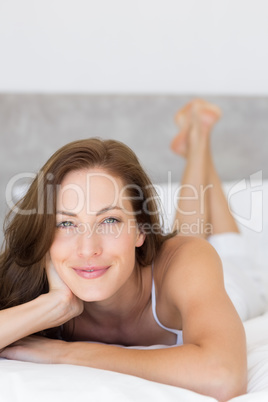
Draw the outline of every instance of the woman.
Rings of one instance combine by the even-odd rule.
[[[196,237],[162,233],[156,194],[152,185],[132,151],[119,142],[91,139],[72,143],[58,150],[45,165],[19,206],[19,212],[12,219],[6,231],[6,245],[0,261],[1,272],[0,357],[38,362],[75,364],[110,370],[137,376],[150,380],[182,387],[223,400],[246,392],[247,374],[245,335],[241,321],[225,290],[221,262],[215,250],[207,241]],[[173,149],[188,156],[184,180],[202,181],[209,144],[208,134],[217,117],[214,106],[196,100],[177,116],[184,124],[183,131],[173,144]],[[188,217],[184,210],[187,206],[182,198],[179,203],[175,224]],[[159,344],[173,347],[150,349],[127,348],[121,346],[146,346]],[[48,337],[28,336],[37,333]]]

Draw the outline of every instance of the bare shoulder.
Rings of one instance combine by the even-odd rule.
[[[167,295],[170,301],[175,300],[177,304],[184,304],[189,298],[196,299],[197,295],[201,296],[204,293],[213,291],[210,289],[224,290],[223,274],[221,261],[215,249],[205,240],[200,238],[194,237],[175,236],[164,243],[160,251],[157,261],[157,269],[156,276],[163,292]]]
[[[209,261],[216,263],[221,267],[221,261],[216,251],[208,241],[200,238],[188,236],[180,236],[180,235],[169,239],[164,243],[160,251],[157,259],[158,265],[165,266],[165,273],[176,271],[176,273],[180,272],[182,273],[191,269],[195,269],[200,268],[200,266]]]

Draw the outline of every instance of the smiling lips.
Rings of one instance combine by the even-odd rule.
[[[83,267],[73,268],[77,275],[85,279],[92,279],[100,277],[106,273],[110,267],[111,266],[107,266],[103,267]]]

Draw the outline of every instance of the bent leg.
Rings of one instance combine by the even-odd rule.
[[[181,235],[197,235],[208,239],[218,252],[222,260],[226,290],[242,321],[263,313],[264,309],[264,301],[258,275],[258,269],[249,258],[243,236],[239,234],[239,229],[230,211],[218,174],[214,165],[210,147],[210,135],[214,125],[220,117],[220,111],[214,106],[200,100],[195,100],[189,104],[178,113],[177,119],[182,130],[175,138],[171,145],[174,152],[186,158],[186,163],[181,182],[180,191],[174,225],[174,229],[178,229]]]
[[[213,161],[210,144],[210,136],[213,127],[220,117],[220,110],[215,106],[201,100],[194,100],[177,113],[176,120],[181,128],[181,132],[175,137],[171,144],[173,151],[186,158],[186,163],[180,186],[180,191],[174,224],[174,229],[179,229],[180,233],[186,235],[197,235],[206,238],[212,234],[228,232],[238,232],[239,230],[233,217],[229,210],[228,204],[223,191],[222,186]],[[191,228],[195,228],[194,234]]]

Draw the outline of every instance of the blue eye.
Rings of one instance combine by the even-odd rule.
[[[111,217],[104,219],[102,223],[107,224],[111,224],[118,223],[119,221],[118,219]]]
[[[55,226],[58,228],[66,228],[73,227],[75,226],[73,222],[69,221],[64,221],[59,223]]]

